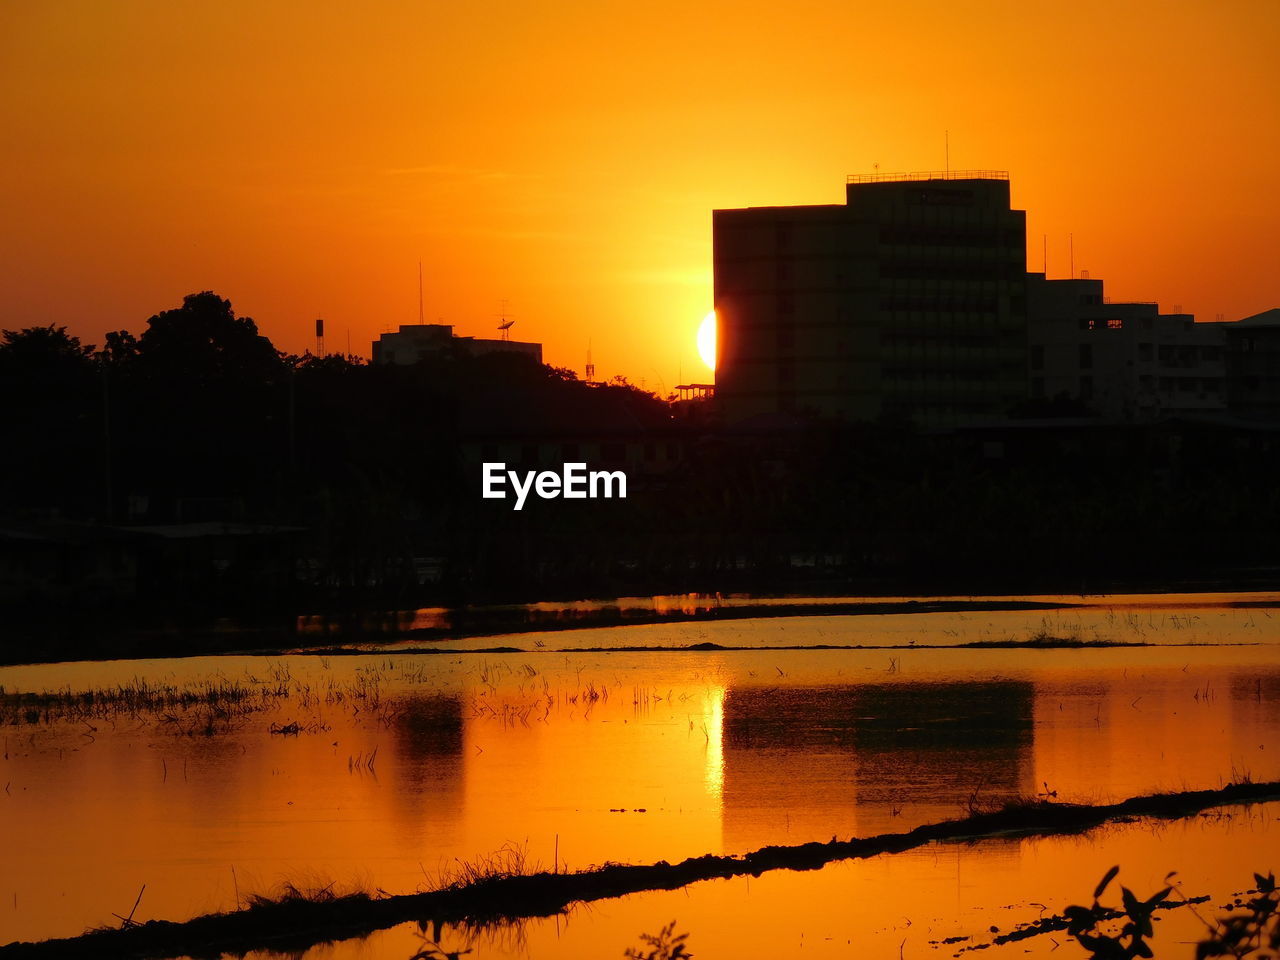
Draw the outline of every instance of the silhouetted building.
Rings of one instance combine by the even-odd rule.
[[[845,204],[717,210],[713,214],[714,286],[720,336],[715,395],[728,424],[783,413],[813,414],[856,421],[896,415],[929,425],[948,425],[1004,415],[1026,395],[1025,213],[1011,208],[1007,173],[982,171],[850,177]]]
[[[1190,314],[1161,314],[1156,303],[1111,303],[1104,296],[1103,281],[1094,279],[1047,280],[1043,273],[1029,273],[1027,282],[1030,397],[1034,400],[1070,400],[1114,420],[1134,420],[1189,413],[1221,411],[1225,406],[1224,324],[1196,323]]]
[[[431,324],[401,325],[396,333],[383,333],[372,345],[372,363],[382,363],[411,364],[430,357],[460,353],[464,355],[477,356],[492,353],[507,353],[527,356],[536,363],[542,363],[542,344],[501,339],[485,339],[455,336],[451,325]]]
[[[1230,413],[1246,418],[1280,420],[1280,307],[1233,322],[1222,324],[1227,346],[1227,403]]]

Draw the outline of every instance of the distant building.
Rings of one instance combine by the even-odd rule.
[[[896,416],[939,427],[1004,415],[1026,395],[1025,213],[1011,208],[1007,173],[983,171],[849,177],[845,204],[718,210],[713,213],[714,291],[720,331],[715,395],[726,424],[790,413],[811,414],[853,421]]]
[[[485,339],[455,336],[451,325],[431,324],[401,325],[396,333],[383,333],[372,345],[372,363],[377,364],[412,364],[427,358],[444,355],[458,355],[476,356],[492,353],[509,353],[527,356],[536,363],[542,363],[542,344],[501,339]]]
[[[1228,379],[1227,402],[1231,414],[1251,419],[1280,420],[1280,308],[1273,309],[1230,323],[1220,324],[1226,336],[1226,359]]]
[[[1112,303],[1106,299],[1101,279],[1046,279],[1044,273],[1030,273],[1027,280],[1028,364],[1030,395],[1033,400],[1074,400],[1113,420],[1132,420],[1224,410],[1226,403],[1225,324],[1197,323],[1187,314],[1161,314],[1156,303]]]

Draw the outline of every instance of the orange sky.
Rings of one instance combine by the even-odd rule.
[[[1047,232],[1050,276],[1066,275],[1068,233],[1075,233],[1075,265],[1107,280],[1109,293],[1230,320],[1278,305],[1275,235],[1280,199],[1274,176],[1280,151],[1280,7],[1272,0],[1048,4],[1027,3],[667,2],[621,5],[555,0],[533,3],[60,2],[4,0],[0,15],[0,327],[58,323],[96,344],[106,329],[142,330],[148,316],[197,290],[215,289],[285,350],[308,348],[316,312],[328,318],[328,347],[365,354],[378,332],[417,320],[417,260],[425,262],[427,318],[455,324],[460,334],[490,336],[505,298],[518,337],[543,341],[548,362],[581,370],[590,339],[600,376],[622,373],[655,389],[710,376],[695,354],[694,331],[710,305],[710,210],[722,206],[841,202],[846,173],[940,169],[947,129],[952,167],[1011,170],[1014,204],[1028,210],[1029,265],[1038,270]]]

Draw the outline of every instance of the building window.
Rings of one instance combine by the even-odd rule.
[[[1079,380],[1079,396],[1082,401],[1091,401],[1094,395],[1093,380],[1092,376],[1081,376]]]
[[[1106,321],[1106,325],[1108,329],[1123,329],[1123,320],[1119,318],[1111,318]]]
[[[1081,344],[1079,347],[1079,367],[1082,369],[1091,369],[1093,365],[1092,344]]]
[[[1154,345],[1151,343],[1140,343],[1138,346],[1138,358],[1140,361],[1149,362],[1153,359],[1154,353]]]
[[[1045,395],[1045,385],[1043,377],[1033,377],[1031,381],[1031,394],[1034,399],[1043,399]]]

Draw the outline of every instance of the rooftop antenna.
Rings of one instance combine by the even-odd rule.
[[[500,315],[500,321],[497,328],[501,333],[501,339],[508,342],[510,338],[509,332],[515,321],[514,319],[507,319],[506,314],[506,300],[502,300],[502,309]]]
[[[944,137],[945,168],[946,174],[949,178],[949,130],[944,130]]]
[[[1075,278],[1074,263],[1074,243],[1073,232],[1069,236],[1069,257],[1070,277],[1073,281]]]
[[[423,292],[423,276],[422,263],[420,259],[419,264],[419,325],[424,325]]]
[[[589,337],[589,342],[585,370],[585,376],[586,382],[590,383],[595,381],[596,371],[592,356],[592,341]]]
[[[1043,235],[1043,270],[1047,280],[1047,233]]]
[[[324,332],[324,320],[318,315],[315,322],[316,352],[317,357],[325,357]]]

